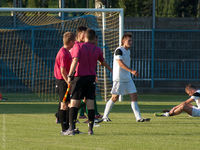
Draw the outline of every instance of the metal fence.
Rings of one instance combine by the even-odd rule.
[[[184,85],[188,83],[195,83],[198,87],[198,82],[200,78],[200,67],[199,69],[200,61],[200,32],[199,28],[198,19],[190,18],[156,18],[155,27],[154,29],[152,23],[152,18],[134,18],[129,17],[125,19],[125,32],[131,32],[133,35],[133,47],[131,50],[132,68],[139,72],[140,76],[134,79],[138,87],[145,88],[184,88]]]
[[[125,20],[124,32],[131,32],[133,35],[133,46],[131,50],[131,67],[139,72],[139,77],[134,77],[135,83],[138,88],[145,88],[149,89],[158,88],[168,88],[173,91],[176,88],[183,88],[183,85],[190,82],[194,83],[198,85],[200,78],[200,57],[200,27],[198,18],[159,18],[154,16],[152,17],[126,17]],[[28,90],[22,85],[27,84],[20,82],[19,78],[13,79],[11,74],[4,74],[10,71],[6,71],[9,67],[9,63],[3,65],[4,59],[10,58],[14,59],[15,57],[10,56],[8,57],[1,57],[0,62],[0,68],[1,72],[0,75],[0,79],[1,85],[10,85],[11,83],[18,87],[14,90]],[[19,53],[13,53],[13,56],[16,55],[20,58],[22,57],[28,61],[32,61],[34,55],[31,55],[31,47],[30,50],[30,55],[28,54],[24,56]],[[58,43],[55,45],[61,45],[61,33],[58,38],[47,29],[45,29],[48,34],[52,36],[51,39],[57,38],[53,41]],[[53,66],[54,59],[50,60],[51,59],[46,58],[47,62],[43,64],[45,69],[46,64],[47,65]],[[38,43],[42,43],[39,31],[35,30],[34,34],[38,36],[38,41],[33,41]],[[55,59],[56,52],[48,51],[43,54],[53,55]],[[27,30],[22,32],[21,37],[25,35],[32,34]],[[20,60],[16,59],[14,64],[19,68]],[[32,42],[33,38],[30,36],[26,41]],[[11,46],[18,43],[7,43]],[[50,81],[53,77],[53,74],[51,74],[49,79]],[[29,69],[30,72],[32,72],[28,66],[23,70]],[[39,84],[45,81],[41,80],[38,80]],[[49,41],[49,44],[45,45],[48,47],[52,41]],[[25,80],[25,82],[31,82],[31,80]],[[46,73],[53,72],[47,70]],[[24,73],[18,70],[16,70],[20,73]],[[37,46],[33,49],[37,50]],[[108,59],[112,61],[112,57]],[[2,87],[8,89],[10,87]],[[49,89],[46,86],[45,89]],[[5,60],[8,62],[10,60]],[[36,78],[32,80],[37,80]],[[32,85],[31,83],[28,85]]]

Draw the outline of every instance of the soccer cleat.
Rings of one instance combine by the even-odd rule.
[[[88,130],[88,135],[93,135],[93,133],[94,135],[93,130]]]
[[[159,117],[164,117],[164,114],[163,116],[164,113],[161,113],[157,112],[159,113],[154,113],[154,116]]]
[[[159,117],[169,117],[169,112],[164,112],[166,113],[154,113],[154,116]]]
[[[111,122],[111,119],[109,118],[103,118],[97,121],[94,122],[96,123],[107,122]]]
[[[92,126],[96,127],[100,127],[100,125],[99,124],[94,122],[94,125]]]
[[[136,121],[138,122],[148,122],[152,119],[148,118],[142,118],[138,120]]]
[[[67,131],[62,131],[60,133],[61,135],[65,134],[63,133]]]
[[[77,118],[76,123],[80,123],[80,122]]]
[[[83,116],[79,116],[79,119],[87,119],[87,118],[84,114]]]
[[[109,118],[103,118],[103,121],[106,122],[111,122],[111,119]]]
[[[60,134],[65,136],[66,135],[70,136],[74,136],[75,134],[74,130],[67,130],[63,132]]]
[[[74,130],[74,134],[83,134],[83,132],[82,132],[77,128],[75,129]]]
[[[103,117],[101,114],[97,114],[99,115],[95,115],[95,119],[99,119]]]

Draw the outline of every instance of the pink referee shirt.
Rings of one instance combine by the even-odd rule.
[[[56,79],[63,79],[61,72],[61,67],[66,68],[67,75],[69,72],[70,67],[72,60],[72,59],[71,55],[69,51],[63,47],[62,47],[57,54],[55,62],[54,71],[54,75]]]
[[[71,51],[72,58],[79,58],[78,60],[78,64],[77,64],[75,76],[81,76],[96,75],[97,60],[101,61],[100,62],[104,61],[103,54],[100,48],[91,43],[87,42],[81,45],[76,44]]]

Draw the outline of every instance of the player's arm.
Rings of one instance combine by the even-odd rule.
[[[174,107],[170,110],[170,113],[172,113],[178,108],[183,105],[188,104],[189,104],[195,100],[192,98],[190,98],[185,101]]]
[[[120,67],[125,70],[136,76],[138,76],[138,72],[127,67],[125,63],[124,65],[124,63],[121,59],[117,59],[117,61]]]
[[[68,81],[66,69],[65,67],[62,67],[60,68],[61,74],[66,83],[68,84]]]
[[[195,93],[188,99],[180,104],[180,105],[184,104],[188,104],[194,101],[195,101],[196,97],[197,98],[199,99],[200,97],[200,93],[197,92]]]
[[[194,101],[194,99],[192,98],[190,98],[188,99],[177,106],[180,106],[184,104],[188,104]]]
[[[105,66],[111,73],[112,71],[112,70],[110,66],[104,61],[103,61],[99,63],[101,64],[99,65]]]
[[[73,58],[70,68],[70,70],[68,76],[68,82],[72,81],[71,80],[71,78],[74,72],[75,72],[75,68],[76,68],[78,62],[78,58],[76,57],[74,58]]]

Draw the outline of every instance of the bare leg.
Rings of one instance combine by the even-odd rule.
[[[190,115],[192,116],[192,105],[190,104],[185,104],[181,105],[172,112],[170,111],[169,115],[171,116],[178,115],[184,111]]]

